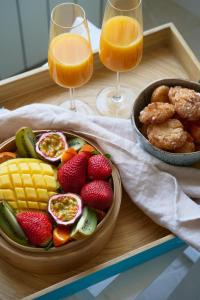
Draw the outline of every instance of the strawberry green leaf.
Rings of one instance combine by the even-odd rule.
[[[97,155],[101,153],[97,150],[91,152],[92,155]]]
[[[104,156],[109,159],[111,159],[113,157],[108,153],[107,152]]]

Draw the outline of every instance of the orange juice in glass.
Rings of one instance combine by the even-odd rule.
[[[120,72],[126,72],[136,67],[139,63],[141,61],[143,49],[143,36],[142,13],[141,1],[137,0],[123,1],[125,0],[108,0],[106,6],[100,41],[100,47],[99,54],[101,62],[109,69],[117,73],[117,83],[115,88],[109,87],[101,91],[97,97],[97,107],[101,114],[111,116],[128,118],[130,116],[134,98],[133,91],[127,87],[120,86],[119,77]]]
[[[49,48],[48,59],[49,67],[49,71],[52,78],[58,85],[69,88],[74,88],[79,87],[85,84],[91,78],[93,70],[93,57],[90,45],[88,41],[84,38],[76,34],[67,33],[63,33],[55,37],[52,41]]]
[[[111,70],[116,72],[120,72],[127,71],[131,69],[137,65],[140,61],[142,56],[143,44],[143,39],[138,21],[130,17],[126,16],[115,16],[107,21],[104,25],[102,31],[100,43],[100,58],[104,65]]]
[[[71,3],[64,3],[57,6],[53,9],[51,17],[50,40],[48,54],[48,61],[50,76],[58,85],[65,88],[69,88],[71,101],[64,102],[64,106],[72,110],[78,110],[83,112],[87,112],[91,109],[84,103],[79,101],[75,101],[73,95],[74,88],[80,87],[89,81],[93,72],[93,57],[87,23],[84,11],[79,5]]]

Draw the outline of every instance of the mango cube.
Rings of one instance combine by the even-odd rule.
[[[50,196],[57,193],[58,184],[57,181],[57,170],[52,166],[38,159],[28,158],[18,158],[16,159],[12,159],[1,164],[0,165],[0,198],[8,201],[11,206],[15,209],[23,210],[30,209],[35,209],[46,210],[48,200]]]

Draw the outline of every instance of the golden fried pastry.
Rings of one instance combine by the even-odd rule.
[[[195,123],[191,123],[190,130],[191,135],[193,138],[195,143],[200,144],[200,122],[193,122]]]
[[[173,117],[174,119],[178,119],[182,124],[184,128],[184,130],[189,131],[190,131],[191,121],[190,121],[186,119],[181,118],[176,112]]]
[[[159,148],[165,150],[173,151],[177,148],[178,148],[182,147],[185,143],[187,139],[187,132],[185,131],[184,130],[183,126],[179,120],[175,119],[170,119],[165,122],[161,124],[152,124],[148,126],[147,131],[147,135],[150,142],[150,143]]]
[[[180,86],[174,86],[176,87],[171,87],[169,90],[168,96],[169,100],[170,103],[175,104],[175,96],[178,90],[179,92],[179,90],[183,88]]]
[[[195,144],[194,144],[192,136],[188,133],[187,134],[187,139],[185,143],[182,147],[178,148],[177,148],[173,151],[176,153],[187,153],[194,152],[195,150]]]
[[[151,103],[143,109],[140,113],[139,120],[144,124],[156,124],[165,122],[165,121],[173,116],[175,112],[175,109],[173,105],[168,103],[158,102],[153,102],[155,103]]]
[[[157,87],[152,94],[151,98],[151,102],[160,102],[169,103],[169,99],[168,95],[169,91],[169,87],[164,85]]]
[[[200,95],[198,94],[193,90],[185,88],[177,88],[173,94],[173,97],[170,96],[175,106],[175,110],[180,117],[191,121],[200,119]]]

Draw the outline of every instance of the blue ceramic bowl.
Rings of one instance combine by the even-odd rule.
[[[141,110],[150,103],[150,99],[153,92],[155,88],[162,85],[175,86],[180,86],[192,89],[200,93],[200,84],[193,82],[185,80],[179,79],[164,79],[153,82],[149,85],[140,93],[136,99],[134,104],[131,119],[132,117],[132,122],[134,129],[137,133],[137,137],[142,147],[148,152],[159,159],[165,162],[173,165],[188,166],[200,161],[200,151],[193,152],[189,153],[171,153],[160,149],[152,145],[148,140],[142,133],[140,130],[141,124],[139,120],[139,115]]]

